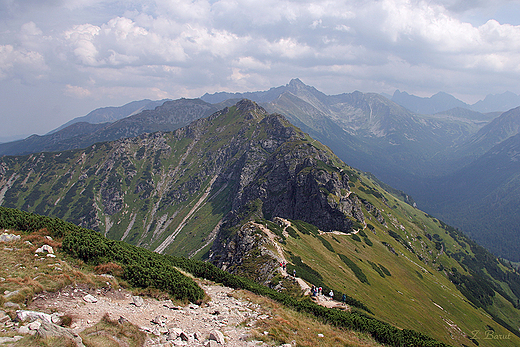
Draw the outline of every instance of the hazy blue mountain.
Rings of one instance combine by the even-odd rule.
[[[520,206],[519,202],[520,194],[520,134],[517,134],[499,143],[467,166],[448,176],[429,181],[426,191],[422,194],[416,194],[415,197],[419,204],[430,213],[463,230],[474,239],[494,253],[515,261],[520,261],[518,250],[520,243]]]
[[[285,92],[289,91],[294,93],[299,89],[304,89],[308,88],[313,89],[317,93],[321,93],[324,97],[325,95],[314,88],[306,85],[299,79],[296,78],[291,80],[288,84],[284,86],[274,87],[266,91],[262,91],[239,93],[218,92],[213,94],[204,94],[200,99],[209,103],[216,104],[224,101],[230,99],[240,99],[244,98],[252,100],[260,103],[264,103],[272,101]]]
[[[447,170],[456,170],[452,166],[446,167],[443,163],[446,153],[452,148],[460,144],[486,123],[461,118],[420,115],[414,114],[401,106],[378,94],[356,92],[330,96],[325,95],[311,87],[301,84],[294,92],[286,92],[270,103],[263,104],[266,109],[286,115],[290,121],[297,125],[317,139],[331,147],[341,159],[349,162],[354,166],[373,173],[378,177],[391,185],[400,186],[399,181],[410,175],[422,175],[429,176],[443,173]]]
[[[501,111],[503,112],[516,107],[520,106],[520,95],[507,91],[501,94],[491,94],[486,96],[484,100],[481,100],[471,106],[472,109],[479,112],[490,112]]]
[[[391,100],[413,112],[424,114],[433,114],[445,111],[450,109],[459,107],[464,108],[469,108],[469,105],[447,93],[440,92],[430,97],[420,97],[396,90],[392,96]]]
[[[34,135],[26,139],[9,143],[0,144],[0,155],[17,155],[48,151],[57,151],[71,149],[84,148],[97,142],[110,141],[122,138],[134,137],[144,133],[150,133],[160,131],[172,131],[188,124],[192,121],[209,115],[217,110],[215,106],[198,99],[180,99],[166,102],[152,110],[146,110],[134,115],[126,117],[112,123],[91,124],[86,122],[74,123],[65,128],[51,134],[41,136]]]
[[[458,107],[432,115],[415,114],[380,95],[357,92],[328,96],[302,84],[298,84],[299,88],[292,92],[287,91],[271,102],[263,105],[268,111],[284,114],[292,122],[332,149],[341,159],[362,170],[371,172],[384,182],[411,195],[421,207],[432,214],[437,215],[462,228],[498,254],[516,260],[520,260],[514,250],[520,246],[520,241],[514,238],[498,247],[489,243],[492,239],[482,236],[485,231],[481,226],[492,221],[495,230],[520,234],[518,224],[511,224],[507,208],[500,207],[500,203],[489,203],[491,198],[510,202],[519,199],[520,193],[517,188],[509,189],[508,193],[501,196],[499,192],[515,181],[515,165],[501,171],[500,167],[508,167],[491,161],[494,146],[506,145],[509,138],[513,142],[519,129],[520,108],[510,110],[495,118],[496,114],[484,114]],[[474,175],[479,172],[499,186],[488,184]],[[488,200],[484,200],[482,184],[492,190],[487,193]],[[500,170],[504,182],[492,177],[498,177],[495,168]],[[470,218],[471,223],[463,222]],[[505,240],[497,236],[496,240]],[[483,217],[491,215],[495,218]]]
[[[501,114],[489,123],[483,127],[463,144],[454,151],[460,157],[466,156],[474,159],[485,153],[493,147],[513,136],[517,135],[520,131],[520,107],[517,107]]]
[[[18,135],[8,136],[4,136],[0,137],[0,144],[3,143],[11,142],[23,139],[31,135],[27,134],[23,134],[25,135]]]
[[[493,112],[483,113],[471,110],[466,108],[461,107],[457,107],[451,109],[436,113],[435,116],[442,117],[446,117],[459,118],[477,121],[481,121],[486,123],[489,122],[500,115],[503,112]]]
[[[471,105],[464,102],[444,92],[440,92],[430,97],[421,97],[396,90],[392,96],[383,93],[382,95],[413,112],[425,114],[433,114],[445,112],[451,109],[467,109],[484,114],[488,114],[488,116],[480,117],[480,119],[492,119],[493,113],[498,112],[503,112],[516,107],[520,106],[520,96],[509,91],[501,94],[490,94],[486,96],[484,100],[481,100]]]
[[[119,107],[105,107],[94,110],[84,116],[75,118],[48,133],[51,134],[65,128],[74,123],[85,122],[95,124],[113,122],[140,112],[144,110],[152,110],[161,105],[170,99],[166,99],[154,101],[147,99],[138,101],[134,101]]]

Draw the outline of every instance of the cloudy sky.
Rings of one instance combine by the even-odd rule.
[[[511,91],[520,95],[520,1],[492,0],[342,0],[200,0],[114,1],[92,0],[0,0],[0,138],[25,134],[43,134],[74,118],[99,107],[120,105],[134,100],[191,97],[198,97],[207,92],[264,90],[287,83],[296,77],[330,95],[353,91],[393,93],[397,89],[422,96],[429,96],[439,91],[448,92],[469,103],[474,103],[486,95]]]

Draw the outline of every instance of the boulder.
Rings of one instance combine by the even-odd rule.
[[[17,295],[18,293],[19,295],[19,290],[14,290],[16,291],[8,292],[9,291],[4,292],[4,298],[6,299],[10,299],[12,297]]]
[[[74,333],[69,329],[61,327],[52,323],[46,321],[42,321],[41,327],[37,330],[37,335],[42,338],[59,337],[67,338],[73,340],[76,344],[77,347],[85,347],[80,336]]]
[[[52,316],[48,314],[40,312],[32,311],[21,310],[17,310],[16,313],[16,321],[28,321],[32,322],[38,320],[44,321],[50,323],[52,323]]]
[[[5,323],[11,320],[9,316],[7,315],[5,311],[0,310],[0,324]]]
[[[143,298],[139,296],[133,296],[132,299],[133,303],[136,307],[140,307],[143,306],[144,302]]]
[[[6,343],[10,344],[14,343],[23,338],[23,336],[14,336],[12,337],[0,337],[0,344],[2,344]]]
[[[166,323],[167,319],[168,318],[162,315],[157,315],[152,321],[152,323],[156,324],[162,327],[164,327]]]
[[[0,235],[0,242],[8,242],[15,241],[20,239],[20,235],[8,234],[9,233],[4,233]]]
[[[41,326],[41,321],[37,320],[33,322],[32,322],[26,326],[31,330],[38,330]]]
[[[24,325],[21,326],[16,329],[17,333],[24,334],[29,334],[30,330],[28,326]]]
[[[88,303],[95,303],[99,300],[98,299],[90,294],[88,294],[83,297],[83,300]]]
[[[54,253],[53,248],[51,246],[44,244],[46,245],[44,245],[36,250],[35,253],[41,253],[46,252],[51,254]]]
[[[217,347],[218,345],[218,343],[214,340],[208,340],[205,344],[204,346],[207,347]]]
[[[180,336],[180,335],[184,333],[182,329],[176,328],[171,328],[168,331],[169,336],[170,334],[170,338],[174,340],[175,339]]]
[[[20,305],[18,303],[14,303],[9,301],[4,303],[4,307],[8,308],[19,309],[20,309]]]

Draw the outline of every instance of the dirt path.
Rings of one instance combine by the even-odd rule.
[[[315,297],[314,298],[316,303],[320,305],[325,307],[338,309],[345,310],[351,310],[350,306],[344,303],[335,300],[331,300],[328,296],[323,295],[319,295]]]
[[[279,257],[279,261],[287,263],[287,261],[283,253],[283,249],[277,241],[276,235],[263,225],[258,223],[252,223],[256,226],[262,230],[268,237],[271,242],[276,248]],[[315,301],[319,304],[326,307],[332,308],[336,308],[346,310],[351,308],[347,305],[338,301],[331,300],[324,295],[320,295],[315,297]],[[311,295],[311,288],[302,278],[290,276],[284,269],[280,268],[279,269],[283,277],[290,277],[295,279],[298,283],[305,296],[306,295]],[[283,232],[285,234],[287,234],[286,229],[291,225],[290,221],[277,217],[284,225]],[[347,233],[337,232],[332,232],[332,233],[345,235]],[[357,230],[350,234],[355,234],[359,232],[359,230]]]
[[[277,251],[279,258],[279,262],[288,263],[283,253],[283,250],[279,243],[276,240],[276,235],[263,225],[258,223],[252,223],[261,229],[268,237],[271,242],[275,247]],[[290,277],[295,279],[298,283],[305,296],[311,294],[311,287],[302,279],[298,277],[294,277],[289,275],[283,268],[277,269],[280,271],[283,277]],[[284,233],[288,233],[286,231],[286,227],[290,226],[290,222],[286,220],[282,220],[285,222],[285,226],[283,230]]]

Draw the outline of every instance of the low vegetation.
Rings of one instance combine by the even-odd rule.
[[[297,311],[310,314],[332,325],[350,329],[370,334],[376,341],[394,346],[443,346],[445,345],[421,333],[405,329],[399,329],[388,324],[357,312],[347,312],[330,309],[317,305],[308,298],[302,299],[278,292],[247,279],[233,275],[205,262],[159,254],[118,241],[108,240],[96,232],[50,218],[0,207],[0,227],[29,232],[45,229],[54,237],[63,237],[63,250],[72,256],[76,257],[92,265],[111,262],[122,265],[124,271],[123,276],[138,286],[145,285],[162,289],[179,298],[183,295],[185,300],[202,300],[203,292],[194,281],[177,271],[171,276],[163,275],[166,270],[172,270],[176,267],[180,268],[197,277],[213,281],[237,289],[244,289],[271,299]],[[137,267],[145,273],[144,282],[135,278]],[[177,288],[181,293],[176,293],[172,288]],[[187,286],[183,290],[180,286]]]

